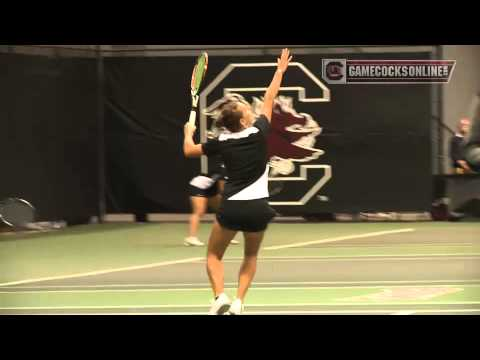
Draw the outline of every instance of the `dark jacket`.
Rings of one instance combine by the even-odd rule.
[[[461,168],[461,166],[456,162],[460,160],[465,160],[464,138],[464,137],[457,135],[456,135],[450,139],[450,156],[452,163],[452,167],[455,168]]]

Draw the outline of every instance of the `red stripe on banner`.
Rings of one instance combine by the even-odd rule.
[[[352,80],[406,80],[404,81],[411,80],[435,80],[439,81],[448,79],[448,76],[440,77],[423,77],[425,78],[415,77],[358,77],[350,76],[352,77],[347,77],[347,79]]]
[[[357,65],[373,64],[391,64],[406,65],[410,64],[415,65],[446,65],[453,66],[454,62],[455,61],[436,61],[432,62],[426,61],[377,61],[361,60],[357,60],[353,61],[347,60],[347,65],[352,65],[359,64]]]

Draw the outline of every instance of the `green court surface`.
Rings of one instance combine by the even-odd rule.
[[[260,257],[256,281],[247,298],[245,314],[480,314],[480,223],[420,223],[314,223],[271,224]],[[187,224],[160,223],[156,224],[111,224],[73,227],[59,232],[27,235],[0,235],[0,314],[206,314],[212,296],[205,270],[205,248],[187,248],[182,245]],[[235,297],[236,279],[243,251],[242,245],[229,247],[225,258],[226,292]],[[202,224],[201,240],[207,240],[211,224]]]

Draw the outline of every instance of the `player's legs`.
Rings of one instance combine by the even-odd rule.
[[[207,197],[191,197],[192,213],[190,219],[190,236],[195,237],[198,235],[198,231],[200,222],[202,218],[205,214],[207,209],[208,201]]]
[[[185,241],[185,245],[190,246],[203,246],[204,244],[199,241],[197,237],[199,228],[200,222],[202,218],[205,214],[207,209],[208,203],[208,199],[205,197],[195,196],[191,197],[192,214],[190,215],[189,226],[189,237]]]
[[[249,289],[254,278],[256,273],[257,265],[258,254],[264,237],[264,232],[250,233],[245,232],[244,235],[245,240],[244,251],[244,259],[240,270],[239,277],[239,284],[237,294],[237,298],[243,303],[248,290]]]
[[[215,297],[217,297],[224,293],[224,268],[222,260],[226,250],[231,240],[236,236],[236,231],[229,230],[224,228],[215,220],[212,230],[208,245],[207,264],[207,270],[210,281]]]

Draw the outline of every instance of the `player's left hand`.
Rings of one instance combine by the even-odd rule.
[[[285,73],[292,59],[292,56],[290,56],[290,52],[289,49],[283,49],[280,57],[277,61],[277,69],[283,73]]]

